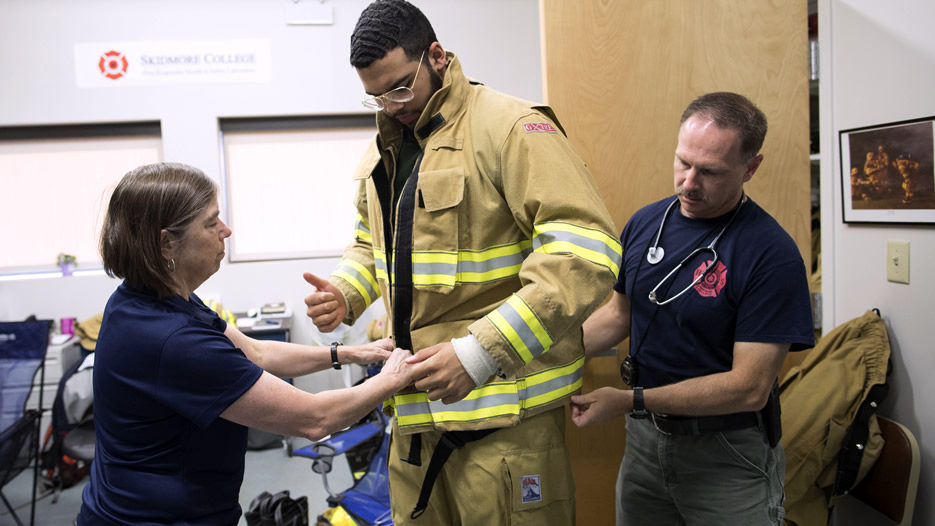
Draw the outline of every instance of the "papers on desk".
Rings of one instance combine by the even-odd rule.
[[[53,334],[50,338],[49,343],[53,345],[62,345],[66,343],[74,337],[73,335],[69,334]]]
[[[257,318],[237,318],[236,322],[237,328],[249,328],[252,330],[266,330],[279,329],[282,327],[282,323],[279,319]]]

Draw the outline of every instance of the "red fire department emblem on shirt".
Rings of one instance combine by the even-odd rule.
[[[721,291],[726,283],[727,267],[719,260],[714,269],[707,273],[703,279],[694,288],[702,297],[716,297]],[[694,278],[697,279],[707,268],[709,262],[702,262],[694,272]]]
[[[128,66],[128,62],[126,58],[122,53],[112,50],[101,55],[98,65],[102,75],[108,78],[115,80],[120,78],[127,72]]]

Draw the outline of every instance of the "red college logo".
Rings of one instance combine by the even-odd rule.
[[[693,287],[702,297],[716,297],[721,291],[726,283],[727,267],[719,260],[714,269],[706,274],[703,280]],[[696,279],[704,272],[708,265],[708,262],[702,262],[694,272],[694,279]]]
[[[555,127],[548,123],[541,122],[539,123],[524,123],[523,126],[527,133],[539,132],[550,133],[557,133]]]
[[[122,53],[113,50],[105,53],[101,56],[98,64],[101,74],[108,78],[115,80],[120,78],[127,72],[128,66],[128,62],[126,58]]]

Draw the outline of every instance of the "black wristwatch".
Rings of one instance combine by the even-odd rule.
[[[646,409],[644,404],[643,387],[632,387],[633,397],[633,408],[629,415],[632,417],[638,419],[644,419],[648,417],[649,413]]]
[[[337,370],[341,370],[341,365],[338,360],[337,351],[337,347],[340,345],[344,345],[340,342],[332,342],[330,347],[331,351],[331,355],[332,365],[333,369]]]

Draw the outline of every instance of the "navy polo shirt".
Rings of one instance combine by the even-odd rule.
[[[160,300],[154,293],[132,289],[125,283],[119,286],[107,303],[97,344],[93,379],[94,397],[94,416],[97,439],[89,484],[85,488],[78,524],[160,524],[234,525],[240,518],[239,492],[243,477],[248,428],[218,417],[254,384],[263,372],[223,335],[227,325],[193,293],[188,302],[176,295]]]

